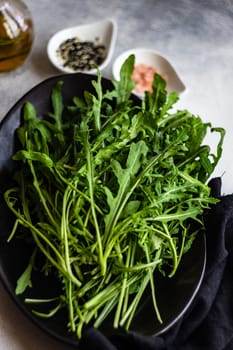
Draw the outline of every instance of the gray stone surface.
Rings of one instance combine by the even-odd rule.
[[[233,120],[232,116],[233,102],[233,0],[208,0],[204,1],[186,0],[143,0],[57,0],[53,1],[45,0],[25,0],[33,16],[35,27],[35,40],[30,57],[24,66],[17,70],[9,73],[0,74],[0,120],[4,118],[5,114],[18,99],[32,87],[48,77],[59,73],[49,62],[46,53],[46,46],[50,36],[57,31],[66,27],[88,23],[108,17],[115,19],[118,25],[118,32],[116,44],[112,61],[103,73],[107,78],[111,78],[111,65],[115,57],[124,50],[135,47],[150,47],[164,54],[172,63],[187,87],[187,91],[181,95],[176,108],[186,108],[195,114],[200,115],[205,121],[209,121],[215,126],[222,126],[227,130],[222,158],[216,170],[215,175],[220,177],[223,173],[223,193],[233,193],[233,138]],[[0,350],[40,350],[57,350],[70,348],[51,339],[27,321],[9,298],[0,285]],[[208,141],[213,148],[217,142],[208,136]]]

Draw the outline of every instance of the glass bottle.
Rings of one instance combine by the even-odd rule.
[[[12,70],[22,65],[27,58],[30,52],[32,46],[33,40],[33,24],[32,20],[31,15],[26,5],[20,0],[0,0],[0,73]]]

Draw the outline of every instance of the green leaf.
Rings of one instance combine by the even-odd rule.
[[[145,158],[148,151],[148,148],[143,140],[141,140],[136,143],[131,143],[126,163],[126,168],[122,168],[121,164],[116,160],[112,160],[111,165],[113,171],[118,181],[119,186],[118,191],[116,197],[110,196],[108,193],[108,204],[110,208],[109,214],[105,216],[106,229],[109,234],[113,226],[116,222],[121,214],[124,208],[122,206],[126,194],[130,190],[130,186],[134,178],[137,174],[141,166],[145,162]]]
[[[91,113],[94,117],[94,121],[95,129],[98,131],[100,131],[101,127],[101,109],[103,97],[102,87],[101,80],[102,82],[100,72],[98,72],[97,81],[93,80],[92,83],[93,87],[94,86],[97,96],[92,95],[92,99],[93,103]]]
[[[53,116],[57,123],[57,125],[60,125],[61,123],[61,119],[63,111],[63,104],[62,91],[63,81],[58,81],[54,88],[53,88],[51,97],[53,110]]]
[[[17,281],[17,285],[15,291],[16,295],[19,295],[25,292],[25,291],[28,287],[32,287],[31,276],[33,268],[36,250],[35,250],[32,255],[31,257],[28,265]]]
[[[135,83],[131,78],[133,73],[135,60],[135,56],[134,55],[130,55],[125,61],[122,66],[120,72],[120,81],[113,81],[114,86],[116,91],[117,99],[117,104],[119,105],[129,100],[130,95],[136,84]]]
[[[58,137],[62,141],[63,141],[62,128],[62,117],[64,106],[63,107],[63,102],[62,91],[63,81],[61,80],[62,81],[58,81],[52,91],[51,98],[52,105],[53,111],[48,113],[49,117],[53,119],[58,130],[59,130]]]
[[[136,201],[129,201],[126,205],[121,216],[123,218],[127,217],[137,212],[138,211],[141,204],[142,203],[138,200],[134,200]]]
[[[40,163],[49,168],[53,167],[54,163],[52,159],[47,155],[43,153],[31,151],[27,151],[21,150],[17,152],[16,152],[14,156],[13,155],[13,160],[21,160],[23,161],[28,160],[40,162]]]
[[[17,281],[17,286],[15,291],[16,295],[22,294],[27,288],[28,287],[32,287],[31,278],[32,268],[32,264],[30,263],[27,267],[23,273]]]
[[[153,115],[151,116],[158,116],[161,114],[161,110],[165,104],[167,99],[166,83],[164,79],[159,75],[155,74],[152,86],[153,90],[152,94],[146,91],[144,101],[145,109]],[[170,103],[174,101],[175,99],[175,95],[172,95],[168,105],[170,109]]]

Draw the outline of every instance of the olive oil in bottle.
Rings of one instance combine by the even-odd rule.
[[[32,21],[31,16],[28,9],[24,3],[20,0],[0,0],[0,73],[12,70],[22,65],[28,56],[30,52],[32,46],[33,40],[33,25]]]

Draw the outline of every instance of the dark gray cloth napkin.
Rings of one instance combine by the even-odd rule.
[[[190,308],[179,322],[163,335],[155,337],[151,337],[128,333],[124,335],[115,335],[109,338],[105,337],[100,331],[92,328],[86,330],[80,343],[80,350],[128,350],[128,349],[141,350],[233,350],[233,195],[221,196],[221,178],[215,178],[209,182],[213,195],[220,198],[220,202],[208,211],[205,215],[206,232],[207,254],[207,263],[204,278],[195,300]]]

